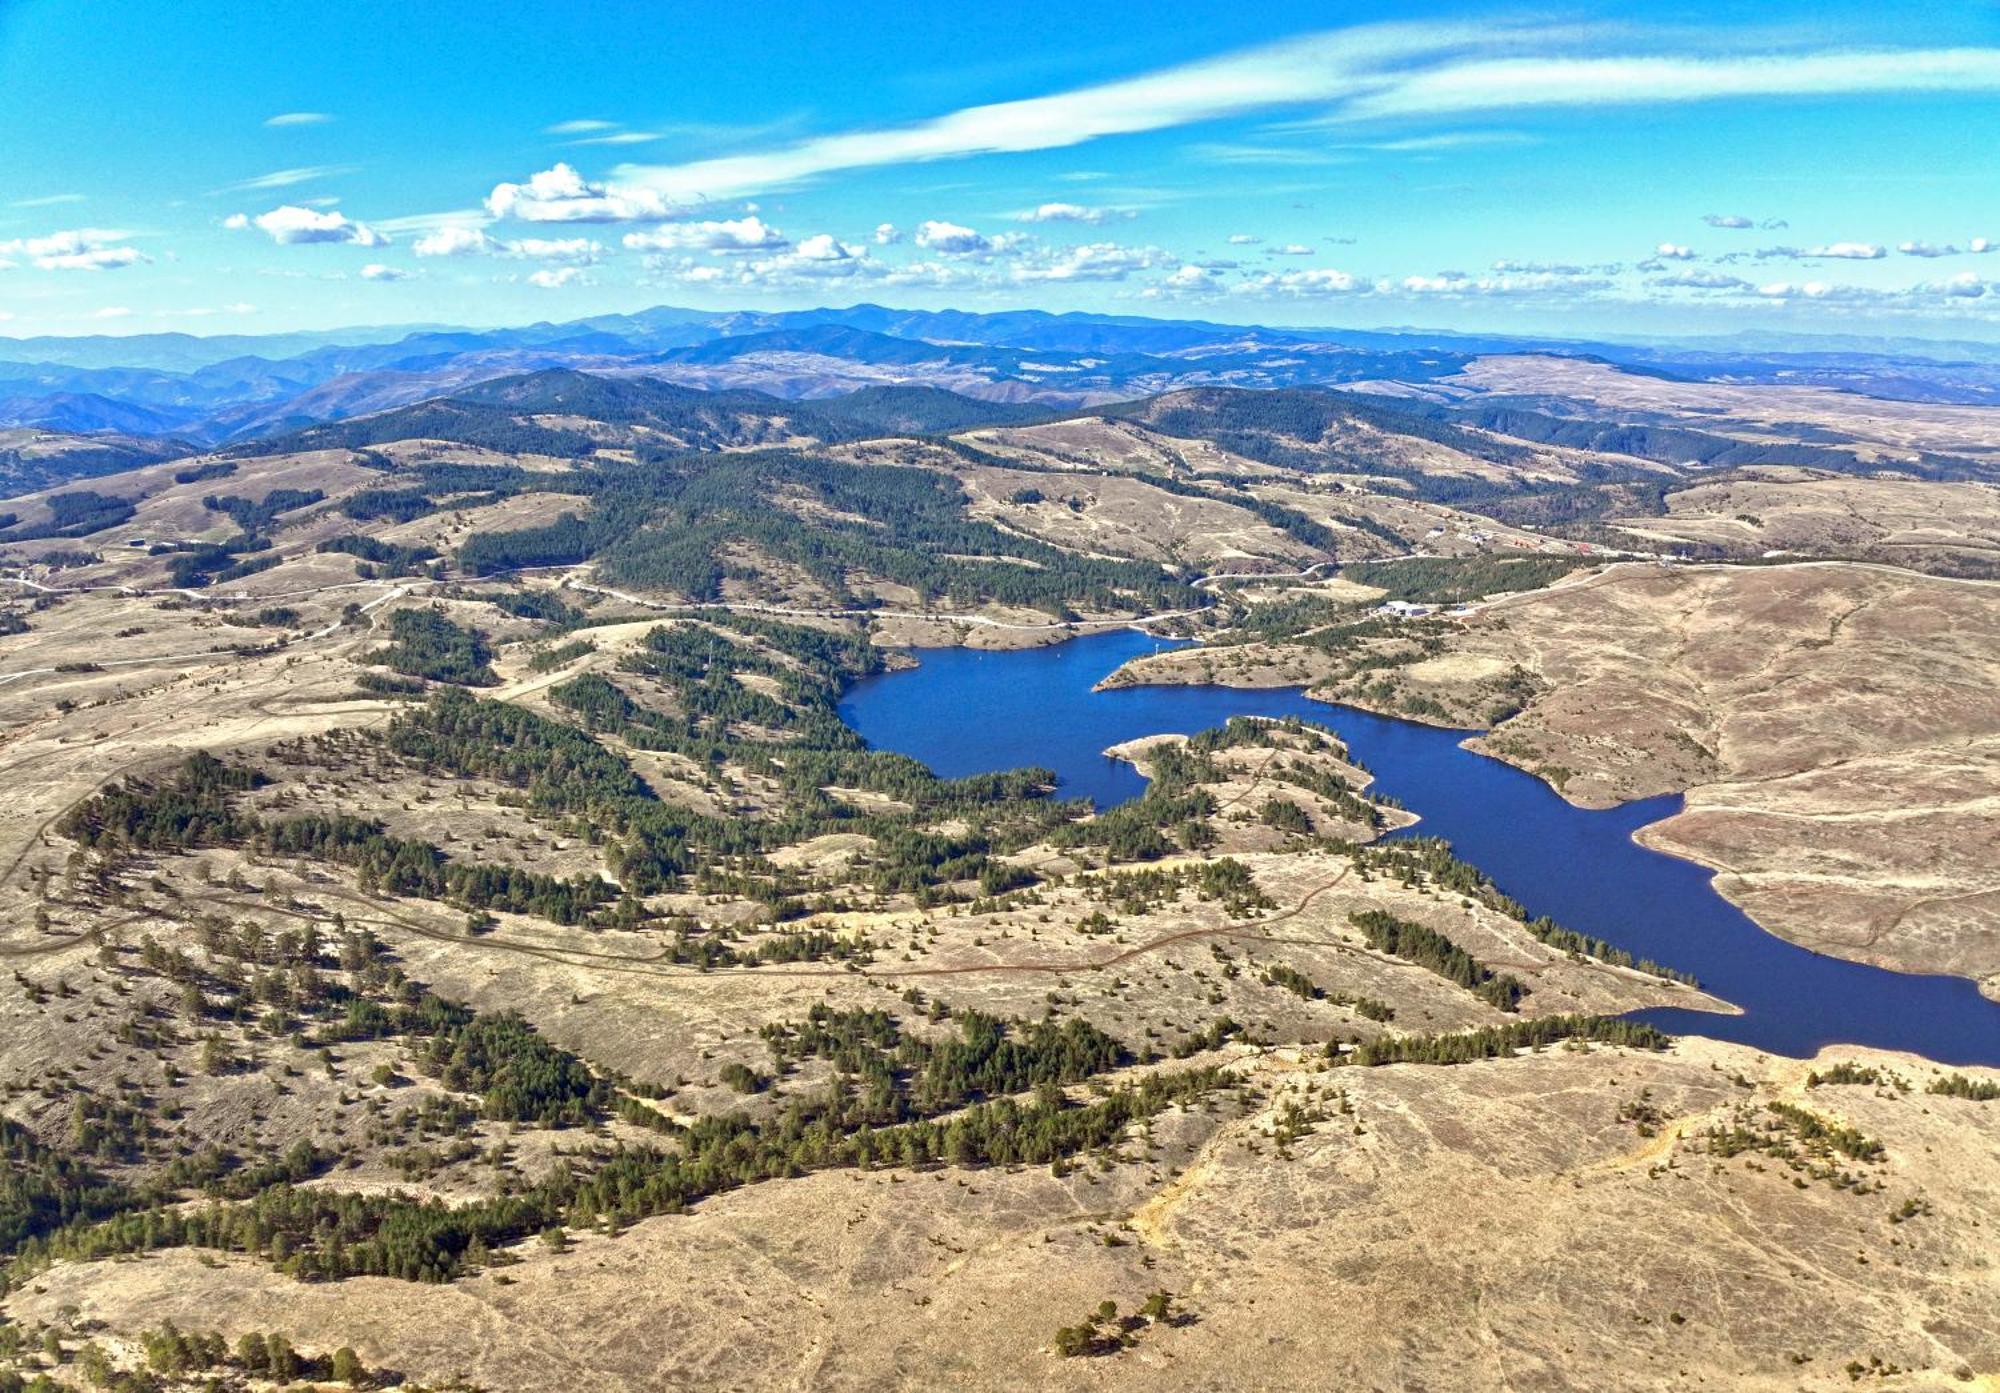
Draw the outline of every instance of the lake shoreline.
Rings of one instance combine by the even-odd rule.
[[[1636,834],[1681,812],[1682,797],[1671,793],[1598,810],[1577,808],[1535,775],[1466,744],[1478,732],[1421,724],[1315,698],[1297,688],[1181,684],[1100,686],[1132,657],[1170,647],[1168,641],[1122,632],[1044,649],[1002,654],[946,649],[919,652],[916,670],[857,683],[841,713],[870,743],[919,758],[948,776],[1033,764],[1054,768],[1069,795],[1086,794],[1105,808],[1139,793],[1144,783],[1135,770],[1104,758],[1107,748],[1140,736],[1207,729],[1235,715],[1298,716],[1333,730],[1377,777],[1376,791],[1395,797],[1424,819],[1425,835],[1439,835],[1528,910],[1696,976],[1710,995],[1734,1003],[1743,1014],[1727,1017],[1670,1007],[1644,1010],[1636,1017],[1666,1029],[1730,1039],[1801,1059],[1836,1044],[1907,1050],[1949,1064],[2000,1063],[2000,1010],[1966,978],[1896,972],[1812,951],[1767,931],[1714,889],[1714,868],[1646,846]]]

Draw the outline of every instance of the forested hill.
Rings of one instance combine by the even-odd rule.
[[[456,394],[345,421],[330,423],[232,447],[231,455],[256,455],[338,447],[361,449],[405,439],[435,439],[495,450],[583,458],[602,445],[632,443],[611,428],[640,428],[634,440],[686,450],[718,450],[816,442],[829,444],[886,435],[925,435],[1046,418],[1047,408],[980,401],[937,388],[907,385],[867,388],[842,396],[802,402],[747,390],[705,391],[656,379],[549,369],[474,385]]]
[[[1396,467],[1407,444],[1397,436],[1439,443],[1478,459],[1504,464],[1516,462],[1526,453],[1520,445],[1499,439],[1486,431],[1466,428],[1421,405],[1387,397],[1311,389],[1262,390],[1199,388],[1171,392],[1107,410],[1169,434],[1210,439],[1237,454],[1279,465],[1317,469],[1327,467],[1329,457],[1356,469]]]

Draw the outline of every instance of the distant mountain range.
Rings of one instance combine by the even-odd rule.
[[[172,437],[206,447],[352,418],[552,367],[660,381],[713,391],[752,390],[795,401],[835,396],[873,387],[926,385],[975,399],[1062,408],[1095,405],[1190,387],[1286,388],[1383,382],[1420,383],[1450,376],[1478,355],[1531,352],[1590,356],[1630,369],[1696,379],[1816,385],[1916,401],[2000,404],[2000,350],[1976,344],[1914,344],[1846,339],[1784,350],[1727,340],[1645,345],[1406,331],[1291,329],[1108,315],[905,310],[862,304],[844,309],[716,313],[666,307],[566,322],[484,330],[423,326],[208,338],[177,334],[0,340],[0,425],[81,434]]]

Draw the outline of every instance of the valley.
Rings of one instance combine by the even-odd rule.
[[[1857,1364],[1891,1387],[1955,1387],[1999,1369],[1982,1233],[1994,1197],[1995,981],[1996,642],[1981,408],[1892,402],[1898,434],[1835,411],[1783,441],[1771,408],[1601,438],[1594,413],[1556,414],[1615,369],[1471,355],[1356,392],[1107,378],[1103,395],[953,394],[931,359],[824,332],[816,350],[871,355],[880,385],[806,397],[785,341],[707,350],[702,381],[538,365],[372,411],[23,476],[0,536],[0,948],[1,1362],[22,1372],[154,1364],[163,1328],[225,1337],[168,1362],[250,1387],[269,1332],[324,1377],[340,1350],[409,1388],[603,1386],[1217,1386],[1254,1346],[1274,1387],[1322,1377],[1331,1330],[1355,1385],[1846,1387]]]

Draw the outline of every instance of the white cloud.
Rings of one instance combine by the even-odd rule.
[[[1473,277],[1461,271],[1451,270],[1429,275],[1408,276],[1399,281],[1378,281],[1373,289],[1379,294],[1424,297],[1498,297],[1532,295],[1575,295],[1608,288],[1610,281],[1567,272],[1539,271]]]
[[[379,231],[390,234],[423,233],[446,227],[480,228],[493,221],[484,210],[475,208],[450,210],[376,219],[372,225]]]
[[[1170,128],[1246,113],[1311,103],[1334,104],[1333,120],[1537,107],[1654,103],[1796,95],[2000,90],[2000,49],[1976,48],[1725,53],[1606,55],[1611,41],[1634,42],[1633,28],[1487,23],[1380,24],[1311,34],[1121,80],[1017,101],[970,107],[905,126],[849,130],[763,150],[675,165],[635,166],[618,170],[619,178],[672,201],[731,196],[791,186],[843,170],[977,155],[1070,147],[1103,137]],[[1663,49],[1677,37],[1639,33],[1636,42]]]
[[[598,119],[583,118],[562,121],[544,128],[544,133],[555,135],[582,135],[614,129],[618,123]]]
[[[942,220],[927,220],[919,224],[914,238],[918,246],[947,255],[968,255],[989,252],[995,247],[996,242],[971,228]]]
[[[1060,249],[1031,261],[1025,261],[1014,269],[1014,279],[1025,282],[1070,281],[1119,281],[1135,271],[1149,269],[1169,261],[1168,254],[1156,248],[1136,248],[1105,242]]]
[[[1349,273],[1328,267],[1282,273],[1268,272],[1246,278],[1232,287],[1233,293],[1302,299],[1344,296],[1366,290],[1368,285]]]
[[[133,312],[128,306],[105,306],[95,311],[92,317],[101,320],[108,320],[125,318],[131,316]]]
[[[376,247],[388,244],[388,237],[365,224],[351,220],[338,211],[319,211],[295,205],[283,205],[254,217],[239,213],[224,220],[224,227],[240,230],[254,226],[279,244],[346,243],[364,247]]]
[[[1535,138],[1523,132],[1507,131],[1458,131],[1372,142],[1367,142],[1345,147],[1392,153],[1429,153],[1457,149],[1502,146],[1514,146],[1537,143]]]
[[[1303,244],[1291,243],[1273,249],[1269,254],[1289,256],[1310,256],[1315,254],[1315,248]]]
[[[1985,297],[1992,288],[1973,271],[1960,272],[1945,282],[1919,288],[1954,299],[1973,299]]]
[[[783,290],[787,288],[806,288],[827,280],[881,280],[890,284],[927,284],[928,268],[913,266],[898,268],[874,259],[860,242],[843,242],[828,232],[817,232],[777,255],[734,258],[724,264],[698,261],[691,257],[648,256],[645,267],[656,275],[691,284],[733,284],[749,290]]]
[[[14,200],[10,205],[16,208],[31,209],[77,203],[87,201],[87,196],[79,193],[61,193]]]
[[[482,229],[460,225],[447,225],[435,229],[415,242],[412,249],[420,257],[458,257],[480,255],[500,256],[584,265],[596,264],[605,249],[601,243],[585,237],[554,239],[526,238],[509,240],[493,238]]]
[[[1029,223],[1077,223],[1095,225],[1118,219],[1127,219],[1136,215],[1130,210],[1088,206],[1067,202],[1048,202],[1014,215],[1017,221]]]
[[[459,225],[446,225],[438,228],[417,240],[411,248],[418,257],[449,257],[490,254],[497,249],[498,244],[481,229]]]
[[[730,252],[781,250],[789,245],[789,240],[777,229],[752,214],[739,219],[670,224],[649,232],[627,233],[622,240],[626,249],[644,251],[691,251],[700,250]]]
[[[380,263],[371,263],[363,267],[360,273],[363,279],[371,281],[391,282],[409,279],[414,273]]]
[[[884,221],[876,227],[873,234],[873,239],[877,245],[893,245],[901,242],[903,233],[893,224]]]
[[[701,286],[728,284],[757,291],[810,287],[821,282],[869,279],[892,283],[926,283],[928,269],[919,267],[898,268],[873,260],[864,244],[843,242],[826,233],[809,236],[774,256],[731,257],[726,263],[702,261],[690,256],[649,255],[646,259],[647,270],[657,279]]]
[[[1896,250],[1903,255],[1929,259],[1952,256],[1962,254],[1961,249],[1954,245],[1948,244],[1940,246],[1919,240],[1902,242]]]
[[[1220,275],[1209,268],[1192,264],[1185,264],[1163,279],[1163,284],[1178,290],[1201,290],[1212,289],[1220,283]]]
[[[1463,293],[1477,283],[1463,273],[1452,272],[1428,276],[1416,275],[1407,276],[1400,281],[1398,288],[1407,293],[1418,294],[1456,294]]]
[[[521,183],[499,183],[484,202],[494,217],[511,217],[534,222],[588,222],[665,221],[679,212],[654,189],[588,182],[571,166],[560,162]]]
[[[1655,286],[1669,288],[1684,288],[1702,290],[1749,290],[1755,288],[1748,281],[1716,271],[1690,269],[1652,277],[1649,283]]]
[[[1719,229],[1740,230],[1752,229],[1755,225],[1750,218],[1740,215],[1730,215],[1710,213],[1703,216],[1702,221],[1708,226]]]
[[[2000,249],[2000,243],[1984,237],[1975,237],[1967,244],[1967,252],[1974,254],[1988,254]]]
[[[1811,248],[1802,254],[1805,258],[1822,259],[1874,260],[1883,258],[1886,253],[1882,246],[1874,244],[1843,241]]]
[[[584,273],[576,266],[564,266],[557,268],[545,268],[532,272],[527,278],[530,284],[546,289],[556,289],[578,282]]]
[[[2000,90],[2000,49],[1959,48],[1951,49],[1851,50],[1729,56],[1582,56],[1516,57],[1443,63],[1390,75],[1374,90],[1348,103],[1342,114],[1357,118],[1444,114],[1469,111],[1562,106],[1654,104],[1741,98],[1901,92],[1980,92]]]
[[[620,146],[650,143],[663,138],[659,133],[640,131],[621,131],[608,134],[578,139],[568,143],[579,146]]]
[[[1500,259],[1492,263],[1491,269],[1497,273],[1536,274],[1576,276],[1584,274],[1586,268],[1577,264]]]
[[[296,167],[273,171],[228,186],[220,192],[240,192],[266,190],[287,187],[326,177],[353,172],[357,166],[345,165],[321,165]]]
[[[1669,242],[1662,242],[1655,249],[1656,255],[1662,258],[1673,260],[1694,260],[1695,254],[1690,247]]]
[[[1239,233],[1230,235],[1227,239],[1229,245],[1241,246],[1258,245],[1265,240],[1260,236]]]
[[[500,243],[505,254],[523,258],[580,265],[597,264],[604,250],[602,244],[589,238],[578,237],[558,239],[525,238]]]
[[[985,154],[1069,147],[1107,136],[1162,129],[1285,105],[1336,99],[1362,91],[1384,65],[1422,55],[1439,55],[1502,40],[1513,32],[1500,26],[1387,24],[1324,32],[1068,92],[962,109],[908,126],[859,130],[817,137],[769,150],[669,166],[635,167],[619,171],[621,177],[673,199],[716,198],[790,186],[840,170]]]
[[[867,256],[866,248],[857,245],[841,243],[830,234],[822,233],[805,238],[798,243],[795,253],[798,258],[808,261],[827,262],[844,261]]]
[[[40,269],[52,271],[63,270],[101,271],[122,268],[147,262],[151,259],[136,249],[122,244],[131,234],[109,229],[81,228],[60,231],[46,235],[0,242],[0,257],[15,255],[27,257]]]
[[[301,111],[276,114],[266,119],[263,123],[266,127],[277,128],[319,125],[333,121],[333,116],[323,112]]]

